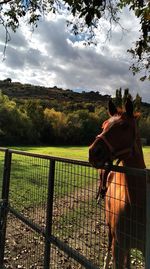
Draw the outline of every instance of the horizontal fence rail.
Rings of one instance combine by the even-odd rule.
[[[4,148],[0,148],[0,176],[1,180],[0,184],[1,192],[0,215],[0,268],[47,269],[74,269],[82,268],[93,269],[103,268],[106,253],[108,249],[108,228],[106,222],[105,215],[106,211],[103,198],[98,205],[96,197],[99,186],[98,179],[99,178],[98,171],[90,166],[89,162],[73,160],[9,149]],[[131,268],[145,269],[150,269],[150,170],[146,169],[139,169],[116,166],[111,166],[111,171],[117,172],[139,177],[146,180],[147,188],[146,199],[147,203],[146,212],[146,240],[140,243],[145,244],[145,257],[143,257],[140,251],[136,248],[131,251]],[[135,223],[135,228],[141,223]],[[109,268],[112,268],[112,262],[110,262]],[[108,169],[105,165],[102,169]],[[129,233],[129,240],[132,240]]]

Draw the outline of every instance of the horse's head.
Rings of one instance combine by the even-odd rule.
[[[133,106],[132,102],[128,99],[125,106],[125,112],[118,112],[115,106],[110,100],[109,104],[109,110],[110,118],[106,121],[103,124],[103,132],[97,136],[95,140],[89,149],[89,161],[94,167],[99,168],[106,163],[118,158],[122,160],[123,160],[128,157],[132,153],[135,142],[136,129],[135,118],[133,114]]]

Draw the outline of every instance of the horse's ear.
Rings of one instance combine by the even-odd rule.
[[[125,105],[126,112],[129,117],[132,117],[133,115],[133,103],[132,102],[128,97]]]
[[[109,114],[112,116],[116,114],[117,114],[117,109],[114,104],[110,99],[108,104]]]

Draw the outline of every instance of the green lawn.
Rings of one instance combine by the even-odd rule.
[[[147,168],[150,169],[150,146],[146,146],[144,147],[143,148],[144,157],[145,163]]]
[[[35,206],[33,205],[45,203],[47,194],[47,185],[49,173],[49,160],[41,159],[36,157],[13,154],[12,159],[11,175],[10,186],[10,199],[15,207],[20,208]],[[79,165],[69,164],[58,162],[56,163],[55,182],[55,195],[61,197],[68,193],[74,193],[79,189],[90,188],[90,186],[94,186],[94,191],[96,191],[95,185],[97,181],[97,170],[89,167],[83,167]],[[69,147],[17,147],[16,149],[30,152],[72,159],[75,159],[87,161],[88,159],[88,147]],[[150,167],[150,147],[143,147],[145,161],[148,169]],[[3,172],[4,157],[4,153],[0,151],[0,187],[1,187]]]
[[[21,209],[45,203],[47,195],[48,180],[49,174],[49,167],[50,163],[49,160],[36,157],[21,155],[17,154],[12,154],[11,176],[10,185],[10,193],[9,197],[12,205],[16,208]],[[55,196],[62,197],[68,193],[73,193],[79,189],[84,189],[87,185],[89,188],[93,181],[97,183],[97,178],[98,178],[96,169],[92,169],[92,167],[84,167],[80,165],[66,163],[60,162],[56,162],[55,179]],[[14,149],[30,152],[61,157],[72,159],[87,160],[88,158],[88,147],[18,147]],[[4,157],[4,153],[0,151],[0,176],[2,179],[3,171]]]
[[[15,149],[20,150],[27,151],[29,152],[43,154],[53,156],[66,158],[71,159],[81,160],[86,161],[88,160],[88,147],[84,146],[63,146],[51,147],[41,146],[39,147],[14,147]]]
[[[15,149],[31,152],[42,154],[66,158],[73,159],[88,161],[88,147],[86,146],[75,146],[69,147],[71,146],[55,147],[44,147],[40,146],[42,147],[15,147]],[[150,168],[150,146],[144,146],[143,149],[144,157],[147,169],[148,168]]]

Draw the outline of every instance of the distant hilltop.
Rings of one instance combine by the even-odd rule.
[[[111,97],[111,95],[103,95],[98,91],[88,91],[88,92],[84,90],[81,92],[75,91],[68,89],[64,89],[56,87],[58,86],[50,87],[38,86],[30,84],[23,84],[19,82],[12,82],[11,78],[8,78],[4,80],[0,80],[0,89],[2,93],[6,95],[12,99],[15,99],[16,101],[32,99],[36,100],[37,99],[43,101],[57,100],[60,102],[72,102],[77,103],[84,102],[88,103],[88,102],[99,105],[106,106]],[[142,106],[150,108],[150,104],[142,102]]]
[[[73,101],[73,100],[77,102],[84,101],[84,99],[87,103],[88,101],[93,102],[103,102],[103,104],[108,101],[111,97],[110,95],[102,95],[98,92],[90,91],[89,92],[83,91],[81,93],[73,91],[69,89],[64,89],[56,87],[58,86],[51,87],[37,86],[29,84],[22,84],[19,82],[12,82],[10,78],[8,78],[4,80],[0,80],[0,89],[2,93],[10,97],[10,98],[23,99],[27,99],[31,98],[38,99],[52,100],[57,99],[63,101]]]

